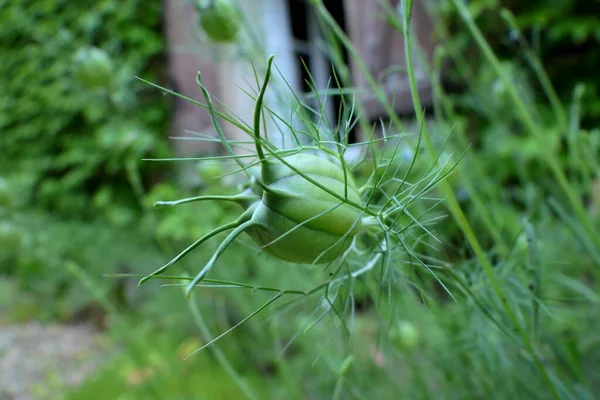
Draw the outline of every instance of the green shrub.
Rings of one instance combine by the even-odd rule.
[[[583,0],[562,0],[558,1],[546,0],[527,2],[512,0],[476,0],[468,2],[471,13],[494,51],[502,58],[508,61],[512,68],[522,66],[527,58],[520,38],[503,20],[499,12],[501,8],[508,8],[514,15],[517,26],[538,56],[559,97],[563,103],[569,103],[573,96],[573,88],[584,82],[586,89],[583,100],[586,106],[582,111],[582,123],[584,127],[589,128],[597,125],[600,120],[600,93],[598,89],[600,82],[600,77],[597,73],[597,66],[600,62],[600,3]],[[444,42],[456,47],[456,51],[465,54],[476,75],[489,75],[486,62],[477,66],[479,54],[475,51],[476,45],[465,26],[460,23],[451,0],[444,0],[435,7],[436,13],[448,28],[451,36],[442,35]],[[532,73],[528,72],[529,77],[533,78]],[[540,88],[534,85],[535,91]]]
[[[94,197],[109,197],[112,204],[134,204],[127,163],[138,160],[151,149],[155,155],[166,152],[164,142],[156,140],[164,135],[167,110],[157,91],[146,91],[133,77],[137,75],[158,80],[162,74],[160,57],[164,46],[161,29],[161,4],[133,0],[119,1],[111,0],[72,2],[64,0],[25,0],[17,2],[5,2],[0,7],[0,34],[3,38],[0,48],[0,86],[3,90],[0,106],[0,147],[2,151],[0,174],[16,175],[22,203],[31,202],[65,214],[90,217],[97,213]],[[105,53],[114,68],[112,81],[107,86],[88,89],[80,83],[79,58],[92,45]],[[156,166],[144,162],[141,166],[141,181],[147,183]],[[24,197],[27,188],[32,197]]]
[[[119,289],[120,281],[102,276],[106,274],[137,271],[161,257],[161,252],[154,241],[154,226],[143,218],[146,207],[141,198],[168,167],[157,163],[139,162],[143,157],[169,155],[165,131],[168,115],[167,105],[160,93],[141,84],[134,76],[160,81],[164,75],[164,42],[162,28],[162,4],[133,0],[109,0],[72,2],[64,0],[25,0],[0,3],[0,82],[3,92],[0,102],[0,142],[1,209],[5,208],[7,187],[10,194],[10,213],[2,212],[0,218],[7,219],[21,236],[20,249],[13,249],[9,262],[3,262],[0,273],[14,277],[22,292],[41,304],[43,317],[67,319],[93,303],[93,297],[77,285],[65,267],[68,262],[78,263],[95,278],[102,292],[114,295]]]

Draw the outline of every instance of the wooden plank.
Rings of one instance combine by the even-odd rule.
[[[164,9],[165,33],[167,45],[167,58],[169,81],[168,87],[188,97],[199,100],[203,100],[202,92],[196,83],[196,76],[198,69],[202,72],[206,85],[211,92],[217,90],[216,77],[216,66],[212,57],[203,56],[200,30],[198,26],[198,17],[196,9],[193,3],[185,0],[164,0]],[[185,131],[192,131],[214,134],[209,113],[192,103],[172,96],[173,106],[171,126],[168,135],[172,137],[191,136]],[[201,141],[179,140],[171,140],[176,157],[193,157],[201,155],[219,153],[219,148],[218,144]],[[177,163],[180,168],[180,178],[184,184],[195,184],[197,180],[193,163]]]
[[[407,114],[413,111],[408,80],[406,73],[405,51],[403,36],[385,21],[386,12],[377,0],[345,0],[345,6],[346,24],[349,36],[370,73],[381,83],[387,94],[390,102],[395,98],[395,111],[400,114]],[[427,13],[422,0],[416,0],[413,7],[412,24],[415,37],[422,48],[426,59],[431,63],[434,48],[433,33],[433,24]],[[420,94],[424,106],[432,105],[432,93],[431,86],[416,56],[414,61]],[[361,98],[365,107],[365,111],[370,119],[374,120],[387,114],[373,95],[365,94]],[[367,92],[371,92],[368,82],[356,64],[351,61],[351,66],[354,86]],[[390,0],[389,2],[394,8],[400,4],[400,0]]]

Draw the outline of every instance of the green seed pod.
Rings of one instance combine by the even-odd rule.
[[[240,22],[238,14],[235,6],[231,0],[213,0],[205,7],[200,7],[199,11],[200,15],[200,24],[203,29],[211,40],[217,42],[230,42],[235,40],[239,28]]]
[[[398,323],[397,327],[392,332],[391,337],[397,347],[400,349],[409,351],[415,349],[419,345],[420,339],[420,334],[416,326],[412,323],[407,321],[403,321]]]
[[[331,263],[348,250],[361,227],[363,212],[359,192],[349,170],[330,159],[315,155],[298,152],[282,156],[271,149],[266,155],[260,139],[260,120],[263,98],[269,80],[273,56],[269,60],[264,82],[256,102],[254,117],[254,136],[256,151],[261,167],[259,176],[249,173],[250,185],[245,191],[235,196],[202,196],[170,202],[160,202],[156,204],[172,205],[205,200],[227,200],[236,202],[246,209],[238,220],[218,228],[201,238],[182,252],[169,263],[143,279],[139,283],[161,273],[206,240],[223,231],[233,229],[220,245],[209,261],[188,286],[188,293],[210,270],[217,259],[240,234],[245,232],[265,251],[282,260],[296,263],[311,264]],[[216,123],[218,133],[227,148],[227,141]],[[209,96],[205,89],[201,86],[208,102]]]
[[[336,259],[350,246],[352,239],[360,229],[360,212],[307,180],[292,169],[301,171],[325,187],[343,197],[346,190],[349,200],[360,204],[360,197],[350,175],[344,175],[342,168],[330,161],[321,157],[309,154],[298,154],[283,158],[292,168],[279,161],[263,161],[262,166],[262,183],[265,187],[260,203],[256,205],[251,219],[254,223],[246,232],[266,251],[283,260],[299,263],[327,263]]]
[[[78,50],[74,57],[74,77],[81,85],[89,89],[105,88],[110,86],[114,73],[114,65],[109,55],[102,49],[94,47],[87,47]]]

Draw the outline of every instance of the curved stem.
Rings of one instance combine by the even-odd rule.
[[[227,150],[235,161],[244,171],[248,176],[248,172],[245,165],[239,157],[236,157],[236,153],[232,148],[221,127],[216,118],[218,114],[215,112],[210,95],[203,83],[200,71],[198,71],[196,80],[205,98],[206,102],[206,108],[210,114],[212,123],[218,136],[226,150]]]
[[[245,200],[252,200],[258,197],[245,194],[238,194],[233,196],[209,195],[199,196],[172,201],[157,201],[154,206],[174,206],[198,201],[211,200],[223,200],[228,201],[237,202]]]
[[[244,379],[234,368],[220,348],[213,344],[211,347],[212,352],[225,371],[229,374],[232,380],[245,395],[249,400],[258,400],[258,398]],[[207,325],[202,316],[194,299],[190,297],[188,304],[194,321],[198,327],[205,340],[212,341],[213,337]]]
[[[244,217],[243,215],[241,218],[233,222],[223,225],[208,233],[189,246],[175,257],[171,261],[155,271],[149,275],[146,276],[139,281],[138,286],[142,285],[145,282],[153,277],[161,274],[177,262],[182,258],[201,244],[207,240],[220,233],[226,230],[232,229],[243,225]]]
[[[537,353],[531,338],[524,329],[516,312],[506,298],[493,266],[472,229],[455,197],[446,182],[442,181],[442,185],[450,211],[469,242],[471,248],[488,279],[494,293],[500,302],[504,311],[511,321],[519,334],[527,351],[532,358],[534,363],[539,370],[553,398],[559,398],[556,388],[545,366]],[[409,84],[414,108],[418,122],[422,125],[425,144],[431,156],[436,153],[426,124],[424,124],[421,103],[418,91],[412,56],[412,34],[410,25],[413,0],[408,0],[404,3],[403,28],[406,64],[408,71]],[[453,0],[459,11],[469,18],[467,22],[471,22],[470,15],[460,0]]]
[[[549,146],[546,131],[537,124],[519,94],[512,80],[501,67],[499,59],[494,53],[470,14],[464,0],[452,0],[458,12],[492,69],[501,80],[506,84],[507,92],[515,106],[515,112],[519,117],[524,126],[537,141],[541,152],[558,185],[564,193],[571,208],[583,228],[596,248],[600,248],[600,235],[595,228],[585,208],[572,184],[568,180],[557,155]]]
[[[267,64],[267,68],[263,84],[261,88],[258,96],[256,102],[254,114],[254,127],[255,143],[257,154],[262,164],[265,160],[265,156],[262,147],[260,143],[260,116],[264,99],[265,92],[271,75],[271,68],[274,57],[272,54],[268,59]]]
[[[189,284],[186,289],[186,298],[190,296],[191,292],[197,283],[204,278],[211,269],[218,258],[237,237],[246,229],[256,223],[250,219],[240,224],[239,225],[239,220],[235,222],[237,226],[221,243],[211,258],[205,266],[196,276]]]

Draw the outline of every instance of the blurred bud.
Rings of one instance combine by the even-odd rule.
[[[407,321],[399,322],[395,329],[393,329],[390,335],[393,342],[397,348],[404,350],[412,350],[416,348],[419,344],[420,340],[420,334],[417,328],[413,323]]]
[[[0,222],[0,254],[7,255],[12,255],[17,254],[20,249],[22,242],[22,238],[21,234],[13,224],[9,222]]]
[[[79,84],[89,89],[106,88],[110,86],[113,78],[114,70],[114,66],[110,57],[104,50],[94,47],[86,47],[78,50],[73,59],[74,65],[73,64],[74,77]]]

